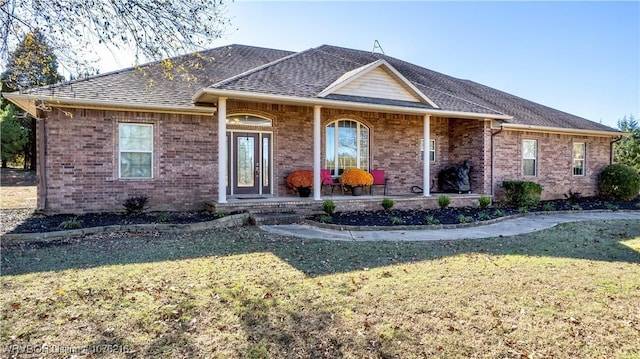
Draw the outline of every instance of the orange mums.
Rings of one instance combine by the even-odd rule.
[[[297,170],[290,173],[287,177],[286,182],[289,187],[297,189],[300,188],[313,188],[313,171],[309,170]]]
[[[353,187],[360,186],[369,186],[373,184],[373,176],[368,172],[364,170],[356,168],[349,168],[351,169],[346,169],[340,177],[340,181],[345,185]]]

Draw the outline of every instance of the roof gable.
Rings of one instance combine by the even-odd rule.
[[[422,92],[411,82],[385,60],[381,59],[345,73],[335,81],[319,93],[317,97],[326,97],[330,95],[338,95],[358,97],[378,98],[427,104],[433,107],[438,108],[439,107]]]

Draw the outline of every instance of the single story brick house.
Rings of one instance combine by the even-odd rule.
[[[471,81],[454,78],[386,55],[326,45],[300,52],[293,52],[239,45],[231,45],[148,65],[123,70],[4,96],[37,118],[38,180],[38,209],[48,213],[74,213],[122,210],[122,202],[130,196],[147,195],[151,209],[164,210],[202,209],[204,202],[226,203],[243,196],[282,197],[293,196],[285,184],[285,176],[295,169],[314,169],[313,201],[323,199],[319,170],[328,168],[335,177],[347,168],[385,169],[391,194],[409,193],[412,186],[422,186],[425,198],[437,187],[437,173],[448,165],[469,161],[472,167],[470,178],[473,193],[500,196],[501,181],[515,179],[530,180],[544,185],[543,198],[560,198],[570,190],[587,195],[597,194],[597,176],[612,160],[612,143],[622,134],[615,129],[505,93]]]

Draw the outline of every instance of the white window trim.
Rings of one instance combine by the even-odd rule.
[[[573,142],[572,147],[572,169],[571,169],[573,177],[584,177],[586,174],[586,143],[584,142]],[[577,144],[582,145],[583,151],[583,158],[579,159],[575,158],[574,156],[574,152],[573,150],[575,145],[579,145]],[[581,161],[582,163],[582,174],[575,174],[574,169],[575,169],[574,164],[577,160]]]
[[[533,139],[524,139],[522,142],[522,158],[523,162],[522,167],[522,173],[523,177],[537,177],[538,175],[538,167],[539,163],[538,158],[538,141]],[[535,145],[535,153],[533,158],[529,158],[525,157],[524,148],[526,142],[533,142]],[[524,160],[534,160],[534,174],[525,174],[524,171]]]
[[[119,123],[118,130],[118,176],[120,180],[148,180],[154,178],[154,147],[155,143],[154,138],[155,137],[154,130],[154,125],[146,123],[136,123],[125,122]],[[151,128],[151,151],[143,151],[139,150],[133,151],[122,151],[120,142],[121,140],[120,134],[123,126],[138,126],[147,127]],[[151,162],[150,177],[123,177],[122,174],[121,157],[122,153],[151,153]]]
[[[325,133],[326,135],[326,130],[329,126],[334,125],[334,157],[334,168],[330,168],[331,174],[334,175],[339,171],[339,161],[337,157],[339,154],[339,121],[346,121],[353,122],[357,124],[356,131],[356,142],[357,146],[356,151],[356,168],[361,168],[361,164],[362,160],[361,153],[360,141],[361,131],[361,126],[367,127],[368,133],[368,166],[371,166],[371,128],[365,124],[359,121],[353,119],[347,118],[342,118],[326,124],[325,127]],[[325,167],[327,159],[325,153]],[[368,171],[368,168],[362,168]]]
[[[431,163],[436,162],[437,157],[436,150],[436,140],[432,138],[429,142],[430,142],[429,151],[428,149],[429,156],[429,160]],[[421,160],[424,161],[424,151],[425,153],[424,139],[421,139],[421,145],[420,143],[421,149]],[[431,144],[433,144],[433,151],[431,148]],[[433,160],[431,157],[432,152],[433,154]]]

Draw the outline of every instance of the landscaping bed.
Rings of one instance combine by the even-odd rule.
[[[535,207],[524,209],[510,208],[500,204],[483,209],[468,207],[421,210],[393,210],[338,212],[329,217],[325,215],[316,215],[309,218],[309,220],[339,225],[360,226],[435,225],[445,225],[486,221],[521,213],[534,212],[601,210],[640,210],[640,196],[631,202],[615,201],[606,201],[596,197],[586,197],[570,200],[558,200],[542,201]]]
[[[93,213],[76,216],[67,214],[53,215],[48,216],[36,213],[31,209],[23,209],[19,210],[4,210],[0,211],[1,217],[0,234],[9,233],[15,234],[20,233],[40,233],[57,231],[69,229],[84,228],[118,225],[147,224],[161,223],[164,224],[183,224],[210,221],[217,219],[219,215],[213,214],[206,211],[176,212],[152,212],[134,215],[129,215],[121,213]],[[74,221],[78,225],[73,225]]]

